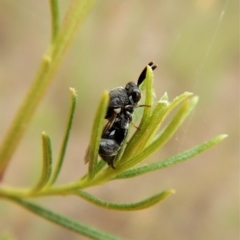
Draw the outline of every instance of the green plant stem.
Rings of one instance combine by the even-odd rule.
[[[2,144],[0,147],[0,179],[3,174],[14,152],[18,145],[21,138],[25,132],[29,123],[38,104],[41,99],[46,91],[49,85],[53,79],[54,74],[59,66],[68,47],[77,31],[79,24],[83,22],[87,14],[96,0],[74,0],[70,6],[66,15],[63,26],[60,30],[54,42],[54,44],[50,45],[48,49],[44,55],[38,71],[34,80],[22,104],[14,118],[6,134]]]
[[[60,25],[59,14],[58,0],[50,0],[51,19],[52,23],[52,41],[53,43],[56,38],[59,32]]]
[[[111,180],[116,176],[118,178],[122,178],[127,177],[124,172],[121,174],[122,171],[118,169],[114,169],[107,167],[109,168],[103,170],[96,174],[95,178],[91,179],[85,177],[81,180],[80,180],[57,186],[48,186],[38,192],[34,192],[30,189],[24,189],[14,188],[2,186],[0,189],[0,198],[16,197],[20,198],[27,197],[35,197],[51,195],[60,195],[73,194],[77,190],[82,190],[89,187],[99,185]],[[152,171],[175,164],[179,162],[184,161],[216,145],[225,139],[228,136],[224,134],[216,137],[204,143],[197,146],[190,150],[186,151],[168,159],[164,160],[163,162],[159,162],[151,164],[145,168],[144,166],[136,167],[139,168],[139,175],[145,172]],[[127,176],[129,171],[131,175],[131,169],[126,171]],[[133,167],[132,171],[136,171]],[[138,175],[137,171],[134,175]]]

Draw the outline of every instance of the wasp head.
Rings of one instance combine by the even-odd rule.
[[[132,101],[134,103],[138,103],[140,101],[141,97],[141,92],[138,86],[133,82],[129,82],[125,87],[127,94],[129,97],[130,101]]]

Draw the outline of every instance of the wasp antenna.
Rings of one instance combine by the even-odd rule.
[[[156,63],[155,65],[154,62],[151,62],[147,65],[149,66],[153,69],[151,70],[155,70],[157,67]]]
[[[156,66],[155,64],[151,66],[152,70],[155,70],[157,68],[157,64]]]
[[[141,73],[139,77],[137,82],[137,86],[141,86],[140,85],[144,80],[146,77],[147,67],[145,67]],[[157,65],[152,62],[151,62],[147,64],[149,65],[147,66],[150,66],[152,70],[155,70],[157,67]]]
[[[133,126],[134,127],[138,130],[142,130],[132,122],[131,123]]]
[[[151,105],[147,105],[143,104],[145,105],[139,105],[136,107],[151,107]]]
[[[144,80],[146,77],[147,67],[145,67],[141,73],[139,77],[137,82],[137,86],[141,86],[140,85]]]

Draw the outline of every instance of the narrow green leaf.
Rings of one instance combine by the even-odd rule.
[[[93,204],[107,209],[123,211],[133,211],[140,210],[151,207],[152,206],[158,203],[163,200],[170,195],[171,195],[176,192],[174,191],[176,190],[170,189],[157,194],[150,197],[139,202],[126,204],[113,203],[107,202],[93,196],[88,193],[81,191],[74,192],[75,195],[79,196],[84,199]]]
[[[125,151],[123,155],[123,159],[130,159],[131,156],[135,155],[144,148],[145,145],[151,135],[153,130],[163,121],[163,117],[167,107],[168,106],[164,103],[158,102],[153,112],[151,117],[147,119],[145,119],[144,123],[139,130],[136,130],[132,137],[129,141],[126,147]],[[153,119],[152,116],[156,116]],[[120,161],[123,162],[123,161],[124,160]]]
[[[44,131],[42,134],[42,147],[43,151],[42,172],[41,176],[38,182],[34,188],[33,187],[32,191],[37,191],[41,189],[46,185],[50,178],[52,170],[52,156],[51,141],[49,137],[49,135],[48,137]]]
[[[186,101],[180,108],[178,111],[171,120],[166,126],[166,127],[157,133],[151,143],[151,145],[154,145],[155,142],[161,142],[163,143],[158,146],[160,147],[164,145],[173,135],[180,126],[184,121],[190,114],[195,108],[198,102],[199,98],[195,96],[191,99]]]
[[[51,222],[70,230],[90,238],[92,239],[101,240],[117,240],[124,239],[119,237],[109,234],[97,229],[77,221],[66,217],[57,213],[51,211],[38,205],[24,200],[19,198],[9,198],[13,201],[31,212]]]
[[[76,107],[77,101],[77,94],[75,89],[71,88],[70,87],[71,97],[71,103],[68,118],[65,134],[63,140],[58,158],[54,172],[49,184],[50,185],[52,185],[56,180],[60,172],[62,166],[66,151],[67,145],[69,138],[72,125]]]
[[[143,82],[146,88],[145,89],[145,105],[152,106],[150,107],[144,107],[143,115],[142,120],[139,127],[141,128],[142,124],[143,125],[146,118],[150,117],[151,113],[153,108],[152,108],[154,101],[153,83],[153,71],[151,67],[149,66],[147,66],[146,78]]]
[[[155,108],[152,113],[151,117],[145,120],[145,122],[141,128],[141,129],[135,132],[133,136],[128,143],[123,156],[123,159],[129,159],[133,156],[142,151],[148,142],[153,138],[155,134],[159,129],[162,123],[169,113],[187,98],[193,94],[186,92],[176,98],[169,104],[165,99],[165,94],[163,100],[161,99],[157,104]]]
[[[127,161],[119,163],[119,167],[122,167],[126,169],[135,165],[148,157],[163,146],[165,144],[166,144],[186,118],[189,115],[196,105],[198,101],[198,97],[195,97],[185,102],[178,111],[164,130],[161,134],[158,134],[154,140],[143,150],[138,154],[137,154],[132,158]]]
[[[108,92],[104,92],[99,103],[95,117],[93,124],[90,141],[89,146],[87,150],[85,158],[85,162],[89,162],[89,169],[88,167],[89,177],[91,178],[96,174],[96,170],[98,155],[99,145],[103,129],[104,121],[109,99],[109,94]]]
[[[126,137],[122,143],[120,149],[117,154],[114,160],[115,162],[115,166],[117,162],[121,159],[127,145],[127,140],[129,135],[129,131]]]
[[[50,0],[51,19],[52,23],[52,43],[55,40],[59,32],[59,26],[60,22],[59,17],[59,13],[58,0]]]
[[[114,178],[115,179],[122,179],[134,177],[154,171],[171,166],[176,164],[187,160],[201,153],[218,144],[222,141],[228,136],[226,135],[220,135],[199,145],[189,150],[183,152],[174,156],[154,163],[148,164],[142,166],[136,167],[121,173]]]

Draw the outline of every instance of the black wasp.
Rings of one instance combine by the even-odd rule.
[[[128,132],[129,124],[132,120],[132,115],[136,107],[142,107],[147,105],[137,105],[141,98],[141,92],[139,87],[146,77],[147,67],[145,67],[140,75],[136,85],[133,81],[126,84],[125,88],[121,87],[118,87],[110,91],[109,95],[110,97],[107,112],[105,117],[108,121],[103,130],[101,138],[99,150],[99,154],[104,161],[115,170],[114,159],[118,152],[124,139],[126,138]],[[153,70],[157,68],[157,67],[152,61],[148,64]]]

